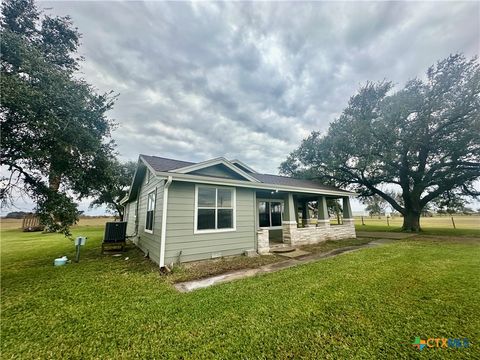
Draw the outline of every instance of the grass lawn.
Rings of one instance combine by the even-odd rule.
[[[74,227],[74,235],[88,235],[87,246],[83,249],[80,263],[56,268],[52,266],[53,258],[63,255],[73,258],[73,243],[57,234],[23,233],[14,229],[3,229],[1,235],[1,342],[2,358],[112,358],[116,359],[147,358],[362,358],[478,358],[480,354],[480,240],[473,238],[413,238],[380,247],[370,248],[267,275],[247,279],[188,293],[179,293],[171,286],[169,277],[160,276],[156,267],[133,248],[123,257],[101,256],[99,252],[102,228],[97,225]],[[465,349],[425,349],[420,352],[411,345],[415,336],[434,337],[468,338],[471,346]]]
[[[467,216],[457,215],[453,216],[456,227],[456,229],[453,228],[451,217],[447,216],[421,217],[420,224],[422,228],[422,233],[428,235],[441,235],[464,236],[475,236],[480,237],[480,216],[476,215]],[[364,217],[364,221],[365,225],[362,225],[361,217],[356,217],[355,220],[356,231],[379,231],[400,232],[403,221],[403,217],[395,217],[389,220],[390,226],[387,225],[387,220],[384,216],[379,219],[376,217]]]

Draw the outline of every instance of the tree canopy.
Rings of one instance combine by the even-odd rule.
[[[366,206],[365,210],[368,211],[370,216],[371,216],[375,215],[380,216],[385,213],[387,203],[386,202],[383,198],[378,195],[374,195],[363,199],[363,202]]]
[[[60,230],[68,234],[68,227],[77,220],[77,208],[75,200],[89,196],[92,190],[101,186],[104,180],[104,170],[113,156],[114,144],[110,137],[114,122],[106,116],[106,112],[112,108],[115,98],[112,93],[98,94],[93,87],[80,77],[77,70],[82,59],[76,54],[80,43],[80,35],[69,17],[52,17],[40,13],[32,0],[9,0],[2,5],[1,31],[2,43],[0,82],[2,91],[0,115],[2,139],[1,148],[1,165],[8,170],[8,176],[2,177],[1,201],[5,204],[12,200],[12,195],[19,191],[25,192],[36,201],[38,213],[43,223],[53,230]]]
[[[364,197],[379,195],[404,217],[403,230],[412,231],[420,230],[419,218],[422,210],[429,202],[440,197],[479,196],[474,184],[480,175],[480,78],[478,58],[466,59],[462,54],[456,54],[438,62],[429,68],[424,79],[409,80],[402,89],[395,91],[393,84],[387,81],[376,83],[369,82],[353,96],[339,118],[332,122],[325,136],[317,131],[311,133],[280,167],[281,173],[305,177],[353,189]],[[400,193],[400,200],[391,195],[391,191]]]
[[[95,189],[92,195],[96,199],[92,202],[91,207],[96,207],[105,204],[107,205],[107,209],[115,213],[123,220],[124,216],[124,207],[119,203],[128,193],[129,188],[137,166],[137,162],[131,161],[123,163],[116,160],[111,162],[106,172],[106,180],[104,184],[97,189]]]

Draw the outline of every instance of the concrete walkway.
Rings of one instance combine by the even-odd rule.
[[[361,231],[357,231],[356,234],[357,238],[371,238],[392,239],[403,239],[411,237],[418,235],[419,234],[412,233],[390,232],[373,232]]]
[[[380,239],[378,240],[373,240],[367,244],[356,246],[352,246],[336,249],[326,253],[311,254],[290,259],[276,263],[265,265],[258,268],[240,270],[219,275],[199,280],[178,283],[173,286],[180,292],[188,292],[218,284],[229,282],[235,280],[256,276],[256,275],[270,273],[300,265],[305,264],[351,252],[359,250],[368,247],[372,247],[395,242],[395,240],[387,239]]]

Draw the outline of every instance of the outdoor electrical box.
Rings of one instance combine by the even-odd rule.
[[[75,238],[75,246],[84,246],[86,242],[86,237],[80,237],[82,236]]]
[[[75,258],[75,262],[79,263],[80,251],[81,246],[85,246],[87,237],[84,237],[80,236],[75,239],[76,254]]]

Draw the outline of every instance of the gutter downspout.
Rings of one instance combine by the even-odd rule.
[[[169,187],[172,181],[172,176],[168,176],[167,180],[164,186],[162,210],[161,231],[160,248],[159,267],[164,269],[165,265],[164,261],[165,259],[165,255],[166,233],[167,214],[168,208],[168,193]]]

